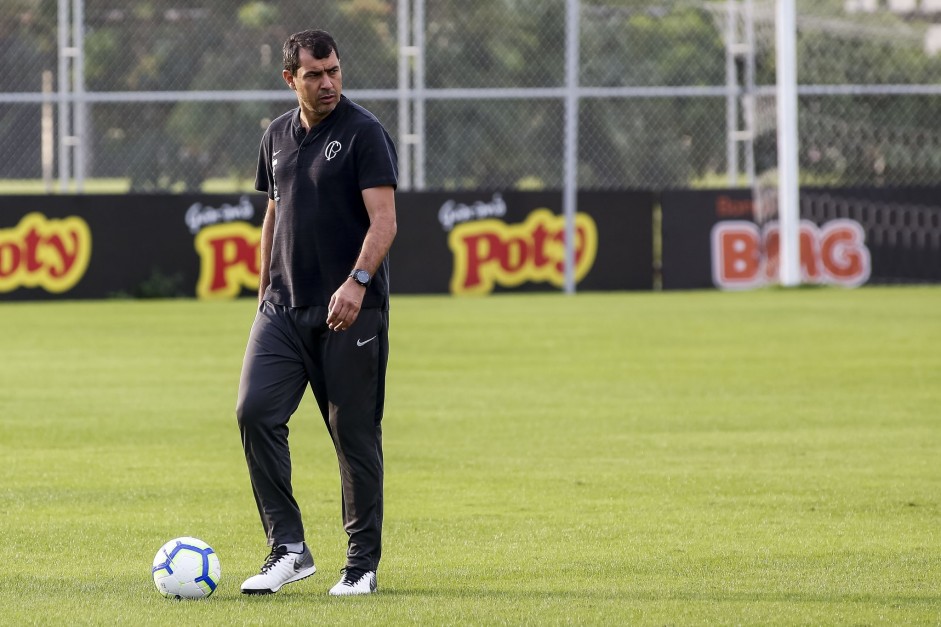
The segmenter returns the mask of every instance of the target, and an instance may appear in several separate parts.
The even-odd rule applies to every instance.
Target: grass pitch
[[[336,459],[312,398],[307,397],[291,424],[295,484],[319,573],[270,597],[244,597],[238,588],[267,555],[239,444],[233,409],[242,354],[254,311],[252,302],[124,301],[0,305],[0,624],[263,624],[288,621],[321,624],[938,624],[941,613],[941,288],[776,291],[504,296],[477,299],[394,297],[391,359],[384,431],[387,467],[385,549],[379,576],[380,594],[365,598],[329,598],[344,556]],[[213,544],[222,562],[222,584],[212,599],[173,603],[158,596],[150,577],[151,559],[163,542],[187,534]]]

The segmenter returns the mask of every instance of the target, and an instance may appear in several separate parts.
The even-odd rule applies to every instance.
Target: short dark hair
[[[326,59],[333,51],[339,60],[340,54],[335,41],[330,34],[322,30],[305,30],[292,35],[283,43],[283,57],[284,69],[295,75],[300,65],[299,59],[300,49],[305,49],[316,59]]]

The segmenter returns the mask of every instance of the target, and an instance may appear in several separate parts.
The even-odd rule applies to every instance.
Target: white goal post
[[[776,0],[776,73],[778,140],[778,214],[780,233],[779,281],[782,286],[790,287],[800,285],[799,206],[799,183],[797,107],[796,0]]]

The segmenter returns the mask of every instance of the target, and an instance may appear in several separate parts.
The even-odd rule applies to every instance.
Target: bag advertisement
[[[799,246],[801,283],[855,287],[871,282],[883,284],[941,282],[941,208],[939,190],[926,188],[866,189],[802,188],[800,199]],[[776,282],[779,269],[780,228],[776,217],[757,223],[750,189],[662,192],[662,282],[664,289],[697,289],[701,288],[750,289]]]

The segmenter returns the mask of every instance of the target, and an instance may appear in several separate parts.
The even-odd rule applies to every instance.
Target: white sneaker
[[[348,568],[343,571],[344,574],[338,583],[330,589],[329,594],[335,596],[362,595],[373,593],[377,591],[377,582],[376,571],[367,571],[360,569],[354,569]]]
[[[273,548],[261,569],[259,574],[251,577],[244,582],[241,587],[241,592],[247,594],[269,594],[277,592],[283,585],[303,579],[315,573],[316,569],[312,555],[305,543],[303,553],[288,553],[286,547],[280,546]]]

